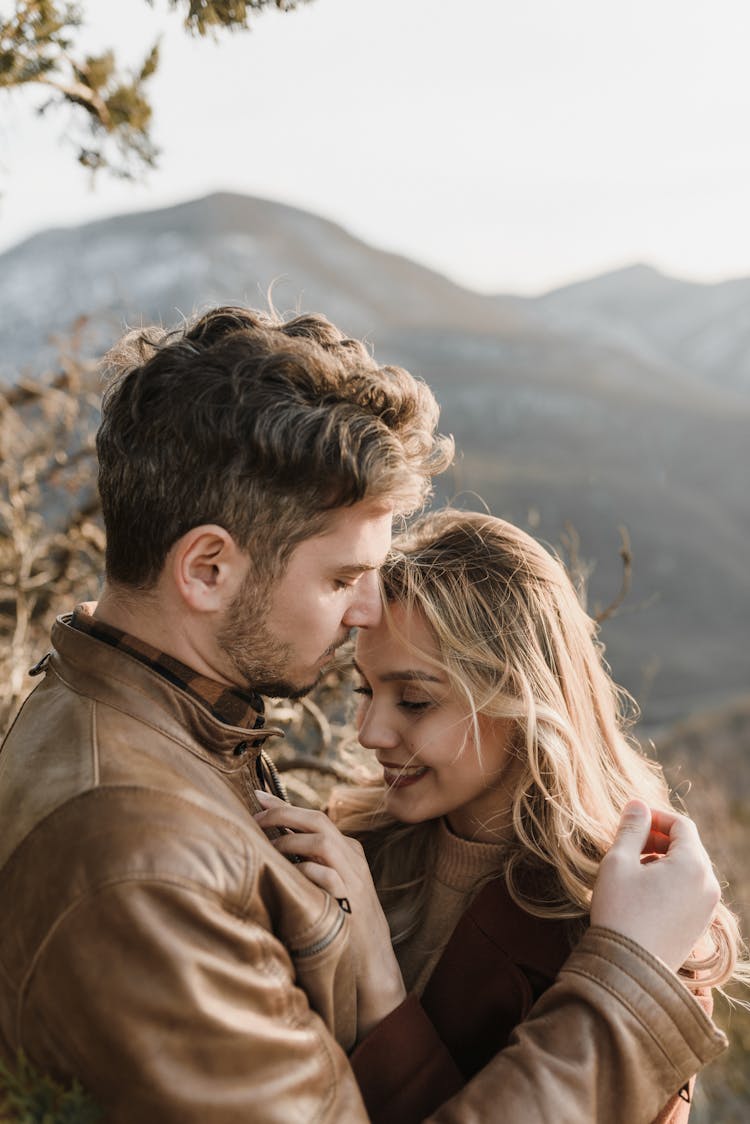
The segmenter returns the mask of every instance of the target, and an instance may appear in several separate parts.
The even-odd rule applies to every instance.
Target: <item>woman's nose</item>
[[[361,745],[365,748],[374,750],[391,749],[398,746],[400,738],[397,730],[392,721],[388,719],[385,708],[379,706],[371,699],[365,701],[365,705],[358,717],[358,738]]]

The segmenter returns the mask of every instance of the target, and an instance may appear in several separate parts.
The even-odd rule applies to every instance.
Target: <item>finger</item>
[[[258,801],[264,809],[270,807],[281,805],[286,806],[287,802],[261,789],[255,789],[254,793]]]
[[[651,829],[643,849],[644,854],[662,855],[667,853],[670,841],[669,836],[660,832]]]
[[[319,864],[314,861],[304,861],[295,868],[302,873],[312,882],[336,898],[346,898],[347,894],[343,881],[338,873],[329,867]]]
[[[669,837],[671,843],[680,843],[687,842],[694,843],[698,835],[696,826],[689,818],[676,812],[654,808],[652,812],[652,829]]]
[[[297,832],[280,835],[271,841],[273,845],[281,854],[295,854],[308,857],[312,857],[326,865],[330,865],[323,854],[324,848],[322,844],[322,838],[313,834]]]
[[[694,855],[699,851],[705,853],[695,825],[689,818],[671,810],[651,809],[651,830],[643,849],[644,853],[654,853],[662,855],[670,854],[674,857],[688,848]]]
[[[631,800],[625,806],[622,811],[615,838],[611,847],[610,854],[630,855],[639,858],[649,837],[651,830],[651,811],[642,800]]]
[[[665,860],[669,861],[687,877],[694,881],[702,880],[705,885],[718,884],[714,875],[711,860],[703,845],[697,828],[693,821],[684,816],[676,816],[669,833],[669,845],[665,854]]]
[[[339,872],[342,877],[347,876],[348,868],[345,856],[330,846],[330,841],[324,837],[313,834],[294,833],[278,837],[273,842],[273,846],[281,853],[287,855],[295,855],[313,860],[320,864]]]
[[[278,801],[255,815],[256,822],[265,829],[272,827],[283,826],[297,832],[323,832],[329,829],[331,833],[339,834],[337,830],[330,822],[323,812],[300,808],[282,801]]]

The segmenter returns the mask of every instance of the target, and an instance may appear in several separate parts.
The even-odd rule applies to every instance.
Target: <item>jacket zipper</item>
[[[295,958],[304,958],[312,956],[322,951],[331,944],[340,931],[344,923],[345,913],[341,908],[337,917],[328,933],[311,944],[297,950],[292,951]]]

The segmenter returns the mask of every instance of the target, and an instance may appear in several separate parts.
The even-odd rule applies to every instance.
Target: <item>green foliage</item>
[[[115,51],[109,48],[96,55],[80,57],[76,51],[76,34],[85,21],[81,4],[49,0],[16,0],[14,15],[0,22],[0,91],[37,84],[50,92],[50,99],[39,108],[41,114],[52,107],[73,106],[75,119],[84,131],[77,157],[80,164],[93,172],[105,169],[116,177],[134,179],[157,163],[158,151],[150,135],[153,109],[146,86],[159,66],[159,44],[151,46],[141,67],[131,74],[119,68]],[[248,29],[250,17],[268,7],[287,12],[306,0],[169,0],[170,8],[183,10],[185,28],[201,36],[224,29],[239,30]]]
[[[71,44],[70,34],[81,25],[81,15],[77,5],[56,3],[52,0],[17,0],[15,13],[9,20],[0,22],[0,87],[10,87],[38,81],[40,77],[55,70],[60,56],[66,52]]]
[[[18,1055],[15,1069],[11,1069],[0,1062],[0,1124],[95,1124],[102,1119],[102,1114],[76,1080],[67,1088],[35,1070],[21,1051]]]
[[[118,177],[131,178],[156,162],[157,152],[149,133],[152,111],[144,85],[153,76],[158,64],[158,47],[152,47],[140,69],[134,74],[119,72],[114,51],[110,50],[80,58],[75,56],[75,34],[82,25],[83,16],[79,5],[48,0],[17,0],[13,16],[0,24],[0,88],[11,89],[35,84],[49,91],[50,97],[40,108],[40,113],[61,105],[74,106],[78,122],[84,127],[84,138],[79,146],[78,159],[83,166],[93,170],[105,168]]]
[[[219,28],[226,28],[230,30],[238,30],[247,28],[250,14],[274,7],[282,11],[294,10],[302,0],[169,0],[173,8],[188,8],[184,21],[187,28],[203,36]]]

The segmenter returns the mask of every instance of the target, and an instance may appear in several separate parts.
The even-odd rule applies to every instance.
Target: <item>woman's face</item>
[[[445,815],[453,831],[466,838],[493,840],[501,838],[508,826],[510,799],[507,784],[513,759],[510,752],[513,721],[478,715],[479,747],[467,699],[452,689],[447,675],[437,663],[439,651],[435,635],[420,612],[409,617],[399,605],[391,605],[393,628],[385,618],[377,627],[359,630],[355,658],[360,684],[356,689],[361,696],[357,717],[360,744],[373,750],[384,772],[387,811],[402,822],[417,823]]]

